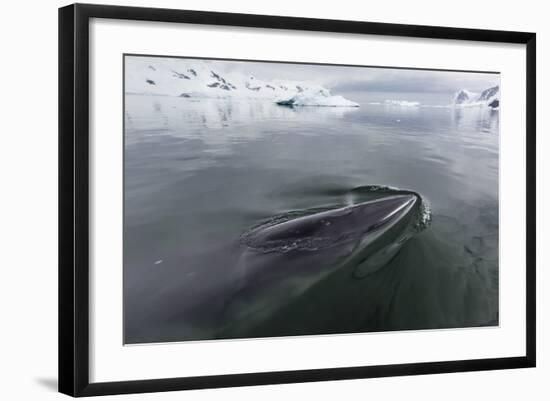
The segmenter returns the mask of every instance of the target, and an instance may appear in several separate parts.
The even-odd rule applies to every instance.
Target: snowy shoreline
[[[124,90],[126,94],[136,94],[156,96],[167,96],[199,101],[203,99],[223,99],[259,101],[269,101],[279,106],[294,107],[360,107],[360,103],[348,99],[338,94],[332,94],[330,90],[315,82],[272,79],[268,80],[259,79],[245,69],[238,70],[205,60],[129,56],[125,59]],[[498,111],[500,104],[500,86],[494,86],[477,93],[464,89],[455,93],[449,104],[433,105],[423,104],[415,99],[384,99],[363,104],[368,105],[380,105],[385,107],[414,109],[421,107],[448,107],[461,108],[486,107]],[[245,68],[254,68],[253,63]]]
[[[322,106],[345,107],[357,107],[360,105],[339,95],[333,95],[330,90],[314,82],[309,82],[278,80],[265,81],[257,78],[254,75],[236,71],[220,71],[215,64],[201,60],[183,59],[171,59],[130,57],[125,60],[125,93],[179,97],[195,99],[215,98],[220,99],[227,98],[236,99],[269,100],[280,105],[289,106]]]

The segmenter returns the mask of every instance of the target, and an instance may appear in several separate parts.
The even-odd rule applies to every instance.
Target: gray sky
[[[335,93],[339,91],[402,92],[453,93],[461,89],[467,89],[475,92],[479,92],[489,87],[499,84],[499,74],[439,71],[415,70],[363,67],[324,66],[314,65],[274,63],[246,62],[228,62],[216,61],[212,64],[219,64],[221,68],[227,71],[234,71],[238,70],[247,73],[251,73],[258,78],[265,80],[277,79],[305,81],[313,81],[329,88]]]

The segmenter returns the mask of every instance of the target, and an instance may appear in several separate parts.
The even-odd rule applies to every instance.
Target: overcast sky
[[[339,91],[400,92],[414,92],[453,93],[461,89],[467,89],[477,93],[499,83],[499,74],[489,73],[419,70],[363,67],[324,66],[305,64],[268,63],[250,62],[235,62],[213,61],[213,65],[218,65],[220,70],[233,71],[241,71],[245,73],[250,73],[263,80],[279,79],[286,80],[313,81],[329,88],[335,93]]]

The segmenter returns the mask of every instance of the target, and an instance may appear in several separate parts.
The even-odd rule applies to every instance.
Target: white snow
[[[146,57],[128,56],[125,60],[125,92],[129,94],[141,94],[163,96],[172,96],[190,98],[226,98],[259,99],[274,101],[289,100],[295,98],[297,106],[311,105],[320,106],[355,106],[359,105],[340,96],[334,96],[324,87],[316,83],[279,80],[265,81],[257,78],[245,69],[254,69],[254,63],[245,64],[237,71],[233,68],[227,71],[223,70],[227,64],[206,60],[175,58]]]
[[[277,104],[285,106],[310,106],[333,107],[359,107],[358,103],[349,100],[339,95],[332,95],[328,90],[323,88],[324,89],[306,90],[288,98],[283,98],[276,101]]]
[[[472,92],[466,89],[463,89],[459,91],[454,95],[453,104],[457,105],[459,104],[463,104],[471,102],[474,98],[478,97],[478,93]]]
[[[453,104],[454,107],[490,107],[494,109],[498,109],[500,100],[500,91],[499,86],[495,86],[490,88],[486,89],[480,93],[471,92],[465,89],[460,91],[455,94]]]

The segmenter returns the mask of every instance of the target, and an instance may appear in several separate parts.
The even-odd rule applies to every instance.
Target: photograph
[[[123,62],[123,280],[123,345],[175,342],[229,340],[275,337],[334,335],[421,330],[455,330],[485,327],[489,330],[499,326],[499,150],[501,74],[497,71],[477,71],[422,69],[399,66],[317,64],[266,60],[207,59],[175,55],[123,54]]]

